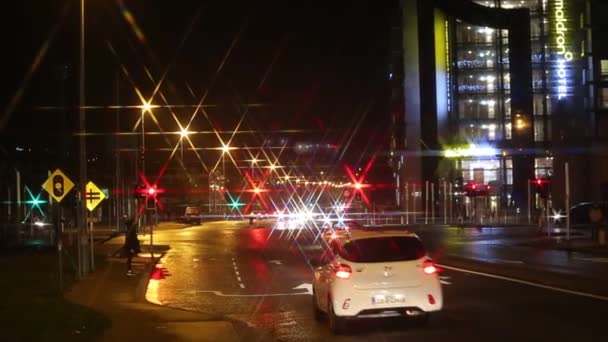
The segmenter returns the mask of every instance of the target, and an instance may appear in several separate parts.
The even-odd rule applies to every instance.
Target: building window
[[[603,109],[608,109],[608,88],[600,88],[599,90],[598,103],[599,107]]]
[[[544,141],[544,122],[541,118],[541,120],[535,120],[534,127],[534,141]]]
[[[602,80],[608,80],[608,60],[601,60],[600,71],[601,74],[600,75]]]
[[[500,178],[500,159],[464,159],[461,164],[462,172],[462,176],[465,182],[473,181],[479,184],[487,184],[491,182],[497,182]]]
[[[553,157],[543,157],[539,158],[535,158],[535,177],[540,178],[548,178],[552,176],[553,168]]]

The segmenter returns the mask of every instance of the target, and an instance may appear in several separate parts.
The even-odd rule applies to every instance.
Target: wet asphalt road
[[[444,310],[432,317],[428,327],[420,327],[400,318],[387,321],[367,320],[350,324],[349,333],[343,336],[333,336],[326,324],[314,321],[311,308],[311,297],[302,285],[310,284],[312,272],[305,260],[320,249],[305,233],[297,236],[298,231],[271,231],[269,223],[250,225],[245,221],[206,223],[202,226],[175,231],[155,233],[155,243],[171,245],[171,249],[162,260],[165,276],[154,289],[148,291],[148,299],[173,307],[197,311],[233,320],[237,331],[244,341],[401,341],[405,340],[426,341],[494,341],[498,340],[521,341],[608,341],[608,302],[543,289],[492,278],[445,270],[441,274],[444,284]],[[470,231],[458,238],[445,230],[423,229],[419,233],[433,253],[471,253],[476,257],[488,257],[488,251],[480,252],[497,244],[503,238],[495,231],[492,238]],[[520,260],[524,258],[538,258],[539,263],[546,259],[559,266],[559,257],[545,256],[538,257],[534,251],[528,252],[498,252],[496,267],[506,260]],[[581,264],[585,271],[606,270],[606,264],[589,262]],[[509,238],[516,238],[520,233],[511,229]],[[471,247],[469,241],[485,247]]]

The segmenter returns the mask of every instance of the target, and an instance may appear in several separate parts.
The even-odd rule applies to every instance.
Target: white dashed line
[[[237,280],[239,284],[240,288],[244,289],[245,287],[245,286],[242,281],[242,279],[240,276],[239,270],[234,257],[232,258],[233,262],[233,265],[234,271],[236,275]]]

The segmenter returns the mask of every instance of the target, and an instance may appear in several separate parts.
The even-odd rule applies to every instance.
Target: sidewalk
[[[106,224],[100,224],[98,223],[93,225],[93,238],[96,243],[103,243],[117,236],[124,235],[124,231],[117,231],[115,226],[111,226]],[[179,223],[175,222],[161,222],[154,227],[154,231],[159,231],[177,229],[181,229],[186,228],[192,226],[188,224]],[[66,241],[69,240],[70,234],[72,235],[72,239],[74,239],[77,232],[73,227],[72,229],[66,229],[63,234]],[[123,229],[125,228],[121,227]]]
[[[109,317],[111,321],[111,327],[105,331],[102,341],[109,341],[239,341],[240,339],[235,329],[235,323],[224,318],[176,309],[150,303],[145,300],[145,295],[150,275],[154,265],[159,259],[152,261],[150,257],[137,257],[133,259],[135,276],[127,276],[125,260],[116,256],[125,238],[118,237],[108,241],[97,248],[97,252],[108,255],[107,266],[91,274],[73,287],[66,297],[69,301],[88,307]],[[170,246],[155,246],[154,253],[165,253]],[[142,254],[149,252],[145,239],[140,238],[142,246]]]
[[[554,236],[550,237],[541,237],[517,244],[520,246],[544,249],[550,249],[571,252],[585,253],[597,257],[608,257],[608,245],[601,246],[596,242],[588,238],[584,238],[574,237],[567,241],[564,236]]]

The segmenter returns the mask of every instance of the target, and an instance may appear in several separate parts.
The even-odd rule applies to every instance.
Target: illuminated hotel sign
[[[558,99],[561,99],[568,95],[568,71],[569,63],[573,58],[573,53],[569,50],[568,33],[568,21],[564,4],[564,0],[553,0],[553,19],[554,39],[556,56],[555,63],[556,83],[555,87]]]

